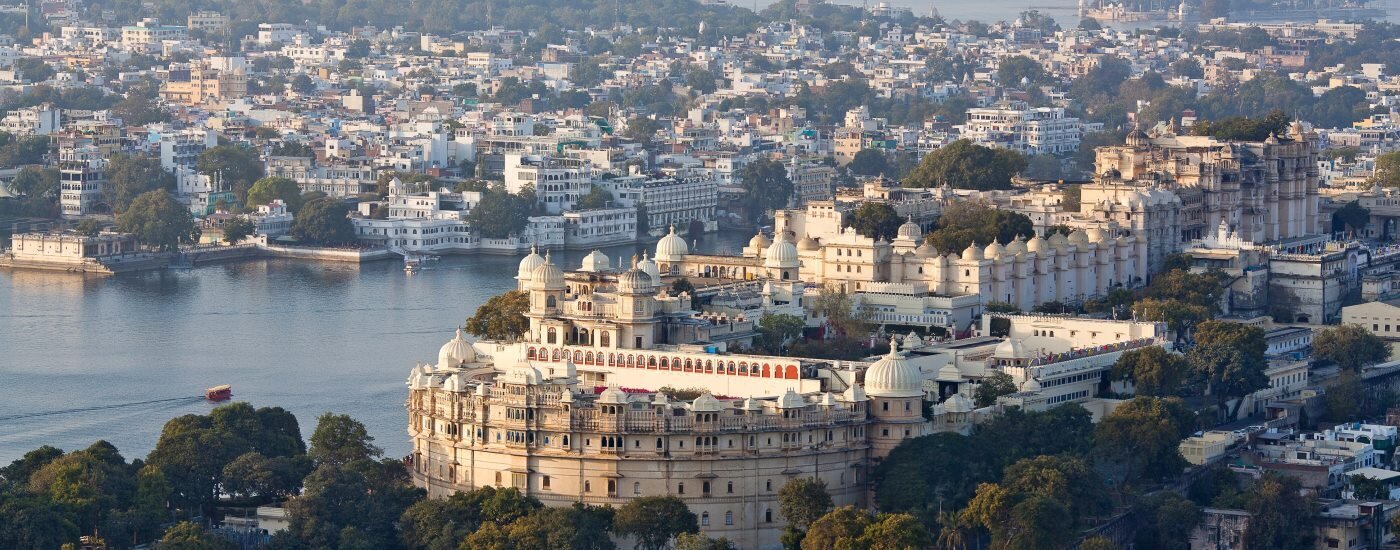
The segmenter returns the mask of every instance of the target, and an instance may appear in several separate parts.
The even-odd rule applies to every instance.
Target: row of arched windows
[[[725,374],[741,376],[753,376],[765,378],[796,379],[800,376],[796,365],[772,365],[765,363],[729,360],[700,359],[624,353],[608,353],[578,350],[570,351],[559,348],[536,348],[532,346],[527,349],[527,360],[554,361],[571,360],[576,364],[581,365],[640,368],[711,374]]]

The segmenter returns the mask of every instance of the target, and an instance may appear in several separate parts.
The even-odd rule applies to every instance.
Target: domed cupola
[[[524,283],[530,281],[533,271],[545,262],[544,258],[537,253],[536,247],[532,244],[530,254],[523,258],[519,264],[516,279]]]
[[[1082,230],[1075,230],[1068,236],[1068,242],[1073,245],[1082,249],[1087,246],[1089,242],[1088,235]]]
[[[641,261],[637,263],[637,268],[648,274],[650,276],[653,283],[657,283],[661,280],[658,263],[648,257],[644,252]]]
[[[1043,252],[1049,248],[1049,244],[1045,239],[1038,235],[1037,235],[1027,241],[1026,245],[1027,251],[1032,252],[1039,253]]]
[[[564,275],[561,269],[552,262],[549,252],[547,252],[544,258],[544,262],[534,269],[531,274],[530,290],[564,290],[565,286]]]
[[[986,259],[997,260],[1001,259],[1005,251],[1004,247],[995,240],[994,240],[983,250],[983,257]]]
[[[463,338],[462,330],[460,328],[456,330],[456,335],[442,346],[439,351],[437,368],[444,368],[455,367],[476,361],[476,352],[470,343]]]
[[[1013,339],[1009,338],[998,344],[994,349],[993,357],[999,359],[1026,359],[1028,356],[1020,339]]]
[[[918,225],[912,222],[912,218],[909,219],[897,229],[897,239],[915,241],[919,241],[922,237],[922,230]]]
[[[809,236],[806,236],[798,242],[797,247],[799,251],[814,251],[820,249],[820,243],[815,239]]]
[[[619,276],[617,285],[619,294],[651,294],[654,290],[654,284],[651,276],[637,267],[634,256],[634,266]]]
[[[1070,244],[1064,233],[1056,232],[1047,240],[1050,246],[1058,250],[1066,248]]]
[[[765,234],[759,231],[749,241],[745,251],[748,254],[752,254],[756,256],[761,256],[772,243]]]
[[[660,240],[657,244],[655,257],[657,261],[672,262],[680,262],[689,252],[688,246],[684,240],[676,234],[674,224],[669,228],[669,233]]]
[[[944,411],[947,413],[959,414],[968,413],[972,411],[974,407],[972,401],[960,393],[951,396],[943,402]]]
[[[605,272],[611,269],[610,259],[607,256],[598,250],[594,250],[586,256],[585,256],[580,267],[580,271],[586,272],[597,273]]]
[[[974,261],[983,259],[983,251],[979,249],[976,243],[972,243],[962,252],[961,259],[965,261]]]
[[[866,372],[864,385],[866,393],[872,397],[893,398],[923,397],[923,380],[919,369],[910,363],[898,350],[898,342],[892,339],[890,352],[869,368]]]
[[[1012,255],[1023,253],[1027,251],[1027,244],[1019,235],[1017,238],[1012,240],[1005,248],[1005,253]]]
[[[780,397],[778,404],[778,409],[799,409],[807,406],[806,400],[792,389],[788,389],[784,395]]]
[[[915,256],[918,258],[931,258],[939,255],[938,251],[931,244],[924,242],[915,249]]]
[[[764,266],[771,268],[793,268],[798,267],[799,263],[797,248],[794,244],[784,239],[778,239],[769,246],[765,253]]]

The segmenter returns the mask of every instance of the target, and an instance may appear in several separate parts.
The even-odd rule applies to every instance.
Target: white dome
[[[903,338],[902,342],[904,349],[912,349],[920,347],[923,345],[923,341],[915,332],[911,331],[908,335]]]
[[[771,243],[767,236],[760,231],[751,238],[748,244],[749,247],[755,250],[761,251],[767,248]]]
[[[972,243],[962,252],[961,259],[967,261],[983,260],[982,250],[977,247],[976,243]]]
[[[637,267],[633,267],[619,276],[618,281],[618,292],[628,294],[649,294],[654,290],[652,277]]]
[[[720,402],[712,395],[708,391],[693,400],[691,406],[692,411],[697,412],[718,412],[723,408]]]
[[[987,259],[997,260],[1001,258],[1005,251],[1004,247],[994,240],[983,250],[983,257]]]
[[[658,264],[644,253],[641,261],[637,263],[637,268],[648,274],[654,284],[661,280]]]
[[[1026,252],[1028,248],[1026,243],[1023,239],[1019,238],[1013,240],[1007,245],[1006,245],[1004,250],[1006,254],[1014,255]]]
[[[596,273],[607,271],[612,268],[608,256],[594,249],[591,253],[584,257],[581,264],[580,271]]]
[[[973,402],[961,393],[957,393],[949,397],[943,404],[945,412],[950,413],[970,413],[973,409]]]
[[[1022,359],[1027,357],[1024,347],[1019,339],[1010,339],[1008,338],[996,346],[994,350],[993,357],[1005,359]]]
[[[1075,230],[1069,235],[1068,240],[1069,243],[1082,247],[1088,244],[1089,241],[1088,236],[1083,230]]]
[[[1053,248],[1060,249],[1067,247],[1070,243],[1063,233],[1055,232],[1048,240],[1049,245]]]
[[[543,375],[538,369],[526,362],[523,361],[510,368],[505,372],[504,378],[506,382],[515,384],[532,385],[537,385],[541,383],[543,379]]]
[[[766,250],[765,255],[764,266],[771,268],[791,268],[798,267],[799,263],[796,246],[792,243],[784,239],[779,239],[771,244]]]
[[[520,262],[518,267],[517,276],[517,280],[529,281],[534,270],[545,262],[544,258],[538,254],[534,245],[532,245],[530,254],[523,258]]]
[[[902,239],[906,239],[914,241],[920,240],[922,236],[922,230],[918,225],[913,223],[911,219],[900,226],[897,230],[897,238]]]
[[[939,369],[936,380],[946,382],[962,382],[963,378],[961,371],[951,362],[949,362]]]
[[[1043,238],[1037,235],[1031,239],[1026,243],[1026,247],[1029,252],[1043,252],[1048,246],[1048,242]]]
[[[820,244],[817,240],[810,237],[811,236],[806,236],[798,242],[797,248],[801,251],[812,251],[820,249]]]
[[[475,350],[468,341],[463,338],[462,330],[460,328],[456,330],[456,335],[442,346],[439,351],[437,367],[442,368],[456,367],[464,363],[474,362],[476,358]]]
[[[544,263],[535,268],[531,274],[531,288],[537,290],[562,290],[564,287],[564,273],[553,263],[547,251]]]
[[[939,252],[933,246],[925,242],[917,247],[915,251],[915,256],[919,258],[927,258],[937,256]]]
[[[923,395],[923,381],[920,371],[908,361],[897,350],[897,341],[891,340],[891,351],[868,369],[865,375],[865,389],[870,396],[879,397],[898,398],[919,397]]]
[[[1094,243],[1101,243],[1107,241],[1109,238],[1107,232],[1100,228],[1093,228],[1087,231],[1088,241]]]
[[[1019,390],[1025,392],[1037,392],[1042,389],[1041,384],[1034,378],[1029,378],[1021,384]]]
[[[688,246],[684,240],[675,233],[675,226],[671,225],[668,234],[661,239],[657,244],[655,258],[661,261],[674,262],[682,260],[684,256],[689,253]]]
[[[778,404],[778,409],[787,409],[802,408],[808,405],[803,397],[791,389],[788,389],[784,395],[780,397]]]
[[[628,402],[628,398],[625,392],[621,391],[617,386],[607,386],[598,396],[596,403],[603,404],[624,404]]]

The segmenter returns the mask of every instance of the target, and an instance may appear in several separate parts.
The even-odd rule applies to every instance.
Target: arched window
[[[584,487],[584,491],[587,492],[591,492],[591,482],[589,481],[585,481]]]
[[[660,361],[660,370],[669,370],[669,361],[667,357],[662,357]]]
[[[594,354],[591,352],[587,352],[585,355],[585,363],[588,364],[593,364],[594,362]]]
[[[546,298],[546,308],[553,308],[557,307],[557,302],[555,297],[551,295]]]
[[[573,355],[573,360],[576,364],[583,362],[583,353],[580,351],[575,351]]]
[[[733,525],[733,515],[732,511],[726,511],[725,516],[725,525]]]
[[[529,347],[527,353],[527,358],[532,360],[536,358],[536,349],[533,347]]]
[[[727,493],[729,494],[733,494],[734,492],[734,483],[731,481],[727,483]]]
[[[559,361],[561,357],[560,354],[560,350],[556,348],[551,353],[552,361]]]
[[[633,355],[628,355],[627,358],[626,362],[627,366],[634,366],[635,364],[635,356]]]
[[[633,490],[633,494],[636,495],[640,495],[641,493],[640,483],[638,482],[634,482]]]
[[[607,366],[616,366],[616,354],[610,352],[607,357]],[[606,338],[606,333],[604,333],[604,337]]]
[[[605,331],[601,333],[599,340],[600,340],[600,346],[605,347],[610,347],[610,332]]]
[[[657,366],[657,360],[655,356],[649,356],[647,359],[647,366],[649,367],[653,367],[653,368]]]
[[[762,368],[761,376],[764,378],[770,378],[770,367],[768,364],[764,364]]]
[[[547,343],[552,344],[557,343],[557,334],[556,329],[551,327],[547,331]]]
[[[702,512],[700,520],[700,526],[710,526],[710,516],[708,512]]]

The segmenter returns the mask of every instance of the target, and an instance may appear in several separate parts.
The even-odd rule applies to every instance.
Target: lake
[[[327,411],[348,414],[364,423],[388,456],[404,456],[409,450],[404,407],[406,378],[415,361],[435,362],[438,349],[487,298],[514,288],[518,256],[448,256],[415,276],[404,275],[401,262],[387,261],[356,265],[268,259],[174,271],[127,274],[105,278],[36,271],[0,271],[0,466],[44,444],[75,451],[103,438],[116,445],[127,459],[145,456],[154,446],[165,421],[185,413],[207,413],[214,405],[197,397],[209,386],[231,383],[235,399],[259,406],[282,406],[295,414],[308,438],[319,415]],[[698,250],[737,254],[750,235],[727,233],[701,236]],[[564,269],[574,269],[586,250],[554,256]],[[640,245],[603,249],[611,258],[630,257]]]

